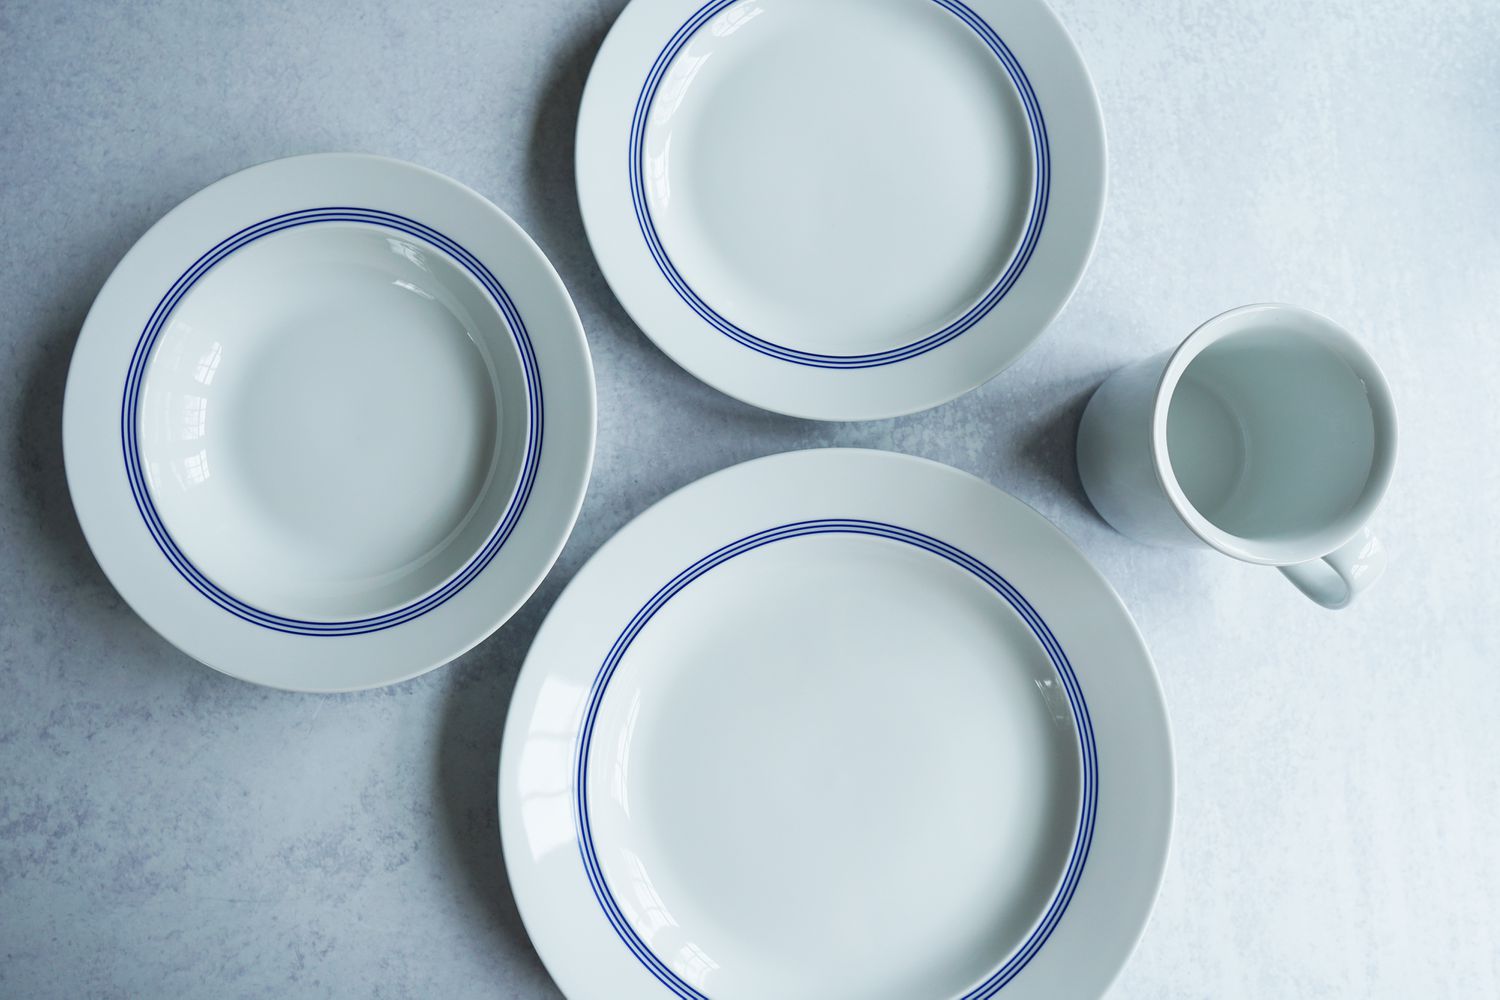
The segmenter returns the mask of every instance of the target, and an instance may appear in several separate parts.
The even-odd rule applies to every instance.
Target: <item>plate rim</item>
[[[591,472],[597,420],[592,363],[579,317],[555,269],[515,221],[473,189],[423,166],[365,153],[316,153],[267,161],[230,174],[188,197],[153,224],[120,260],[94,300],[72,353],[63,402],[63,459],[74,509],[94,557],[126,603],[162,637],[193,658],[221,672],[267,686],[307,692],[352,691],[399,683],[442,665],[476,645],[509,619],[546,577],[576,523]],[[530,334],[538,400],[528,422],[538,450],[530,499],[516,513],[506,536],[463,586],[421,614],[367,633],[296,635],[241,621],[197,592],[170,562],[135,507],[121,455],[121,395],[138,338],[166,289],[221,238],[279,215],[306,212],[323,204],[412,219],[437,238],[416,236],[451,257],[445,238],[492,275]],[[113,440],[104,427],[112,409]]]
[[[1100,995],[1114,981],[1140,939],[1160,888],[1170,846],[1176,787],[1171,735],[1160,681],[1140,633],[1117,594],[1070,540],[1034,509],[994,486],[952,467],[906,454],[865,449],[829,448],[778,454],[732,466],[691,483],[645,510],[601,546],[568,584],[540,628],[520,672],[508,711],[501,752],[498,797],[503,854],[522,921],[549,972],[571,1000],[642,999],[676,995],[658,983],[623,945],[593,899],[573,831],[570,850],[555,850],[543,859],[532,857],[519,801],[518,782],[528,742],[525,729],[542,684],[556,672],[545,662],[560,647],[577,655],[578,609],[599,617],[592,602],[601,594],[631,608],[663,582],[621,559],[640,559],[644,550],[684,546],[677,525],[718,518],[732,495],[756,508],[759,495],[809,488],[809,483],[868,476],[915,484],[912,505],[956,506],[970,513],[971,526],[946,532],[945,541],[971,553],[964,531],[992,547],[995,531],[1019,547],[1019,558],[1060,562],[1096,617],[1102,615],[1101,636],[1070,640],[1062,629],[1079,630],[1078,611],[1064,613],[1068,625],[1058,626],[1044,606],[1036,610],[1058,629],[1062,646],[1087,645],[1096,660],[1107,655],[1113,662],[1082,664],[1070,653],[1083,686],[1118,692],[1122,677],[1140,715],[1133,723],[1109,702],[1094,710],[1105,719],[1099,746],[1101,782],[1110,782],[1110,748],[1124,764],[1115,768],[1116,779],[1149,758],[1156,767],[1142,792],[1137,816],[1122,815],[1119,785],[1101,806],[1096,835],[1109,842],[1105,861],[1084,872],[1073,903],[1056,928],[1053,951],[1041,947],[1034,962],[1002,987],[979,995],[1024,998]],[[1113,894],[1113,875],[1120,862],[1121,837],[1138,838],[1123,900]],[[688,527],[694,535],[734,537],[733,530],[756,519],[729,510],[724,528]],[[1120,757],[1122,728],[1138,727],[1144,738],[1139,758]],[[1057,960],[1068,942],[1092,942],[1088,959]],[[570,871],[593,908],[580,911],[567,884]],[[582,717],[574,716],[567,729],[570,748]],[[1058,606],[1057,582],[1042,603]],[[548,711],[554,724],[561,717],[555,704]],[[1009,581],[1017,574],[995,566]]]
[[[773,412],[824,420],[882,419],[928,409],[965,394],[999,374],[1037,341],[1076,291],[1094,251],[1102,223],[1107,175],[1104,127],[1097,94],[1078,48],[1044,0],[968,0],[965,7],[1011,51],[1034,91],[1049,127],[1049,206],[1029,262],[992,308],[970,328],[921,354],[873,367],[810,367],[762,354],[741,344],[705,321],[663,275],[640,227],[631,193],[636,172],[629,161],[635,100],[664,41],[701,11],[727,0],[632,0],[614,23],[595,58],[581,98],[574,164],[584,230],[607,283],[631,319],[660,349],[691,374],[729,396]],[[923,0],[947,9],[954,0]]]

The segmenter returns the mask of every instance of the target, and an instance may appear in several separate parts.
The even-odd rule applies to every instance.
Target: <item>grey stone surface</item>
[[[955,464],[1014,492],[1063,526],[1117,586],[1153,648],[1172,710],[1179,763],[1179,811],[1173,857],[1157,913],[1116,997],[1480,997],[1500,994],[1500,583],[1500,449],[1500,347],[1500,7],[1488,1],[1058,3],[1095,73],[1111,135],[1111,198],[1097,256],[1075,299],[1044,340],[1006,374],[958,402],[907,419],[833,427],[767,415],[716,394],[674,366],[632,326],[603,283],[584,240],[571,183],[572,132],[583,76],[621,0],[392,3],[386,0],[81,3],[0,1],[0,767],[0,996],[13,997],[557,996],[519,925],[499,857],[494,789],[501,725],[515,674],[538,623],[568,577],[623,522],[673,489],[738,460],[808,445],[853,444],[907,451]],[[70,508],[59,455],[60,398],[70,351],[88,304],[117,259],[153,220],[198,188],[240,167],[288,153],[357,149],[418,161],[467,182],[511,212],[549,253],[579,305],[597,365],[600,415],[597,469],[578,529],[542,590],[508,626],[460,662],[396,688],[348,697],[303,697],[258,689],[195,666],[124,607],[89,554]],[[1393,557],[1388,575],[1354,611],[1330,615],[1304,600],[1274,573],[1214,556],[1145,550],[1111,533],[1081,500],[1071,440],[1084,398],[1114,365],[1168,345],[1220,309],[1266,298],[1304,303],[1351,325],[1389,370],[1404,434],[1396,482],[1378,522]]]

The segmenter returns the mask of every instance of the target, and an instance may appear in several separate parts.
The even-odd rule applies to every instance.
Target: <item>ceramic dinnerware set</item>
[[[1144,928],[1165,863],[1172,818],[1172,755],[1166,714],[1149,654],[1126,609],[1086,557],[1043,517],[996,488],[947,466],[882,451],[828,449],[772,456],[709,475],[648,509],[599,550],[551,608],[519,676],[504,736],[498,794],[504,856],[528,933],[562,991],[574,1000],[1095,997],[1107,990]],[[111,581],[148,624],[203,664],[255,683],[308,692],[362,689],[405,680],[459,656],[505,623],[550,570],[578,515],[593,458],[596,397],[585,335],[561,279],[526,233],[480,194],[420,166],[340,153],[271,161],[215,183],[168,214],[121,261],[89,313],[69,373],[63,428],[68,482],[87,539]],[[693,375],[751,404],[810,419],[871,420],[938,406],[998,374],[1047,328],[1083,274],[1103,215],[1106,152],[1098,103],[1078,52],[1043,0],[632,0],[601,47],[579,110],[576,174],[586,233],[611,287],[642,330]],[[1392,473],[1396,424],[1385,379],[1355,338],[1325,318],[1288,305],[1250,305],[1208,321],[1174,350],[1121,369],[1094,394],[1079,429],[1079,470],[1092,503],[1120,531],[1151,544],[1202,545],[1280,570],[1315,602],[1340,608],[1379,575],[1384,557],[1368,525]]]

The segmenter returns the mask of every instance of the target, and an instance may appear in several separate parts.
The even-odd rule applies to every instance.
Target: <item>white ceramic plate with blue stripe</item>
[[[863,419],[908,413],[948,401],[998,374],[1033,342],[1065,304],[1085,269],[1099,228],[1105,195],[1105,148],[1099,106],[1082,59],[1056,18],[1041,0],[632,0],[602,45],[582,99],[576,158],[580,203],[590,242],[613,290],[642,329],[683,367],[726,393],[767,409],[819,419]]]
[[[658,503],[604,545],[562,594],[536,638],[515,689],[503,743],[499,793],[505,860],[524,922],[546,966],[570,1000],[958,1000],[1086,1000],[1105,993],[1146,924],[1165,863],[1172,817],[1172,759],[1166,713],[1148,652],[1120,600],[1071,542],[1032,509],[970,475],[918,458],[865,450],[819,450],[766,457],[705,478]]]
[[[71,493],[85,534],[106,573],[132,607],[167,639],[206,664],[250,681],[297,690],[348,690],[399,681],[445,662],[489,635],[527,598],[549,569],[574,524],[590,470],[594,430],[593,374],[579,319],[557,275],[532,241],[504,213],[472,190],[423,168],[378,157],[340,154],[297,157],[256,166],[214,184],[169,213],[120,262],[89,313],[70,368],[64,412],[64,450]]]

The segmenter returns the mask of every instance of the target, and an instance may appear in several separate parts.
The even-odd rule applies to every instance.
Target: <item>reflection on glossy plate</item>
[[[1163,863],[1171,817],[1171,762],[1166,720],[1151,664],[1120,602],[1072,545],[1034,512],[982,482],[943,466],[889,453],[834,450],[777,455],[714,475],[661,502],[621,532],[580,573],[548,617],[519,679],[504,742],[499,793],[506,858],[523,917],[543,959],[570,998],[942,998],[1098,996],[1114,977],[1146,921]]]
[[[576,314],[551,267],[515,224],[474,192],[422,168],[370,156],[314,156],[267,163],[215,184],[165,217],[122,262],[89,314],[70,375],[64,426],[69,478],[84,529],[108,575],[147,621],[193,656],[237,676],[282,687],[322,690],[386,684],[437,665],[486,636],[531,592],[566,537],[581,498],[593,444],[592,376]]]

